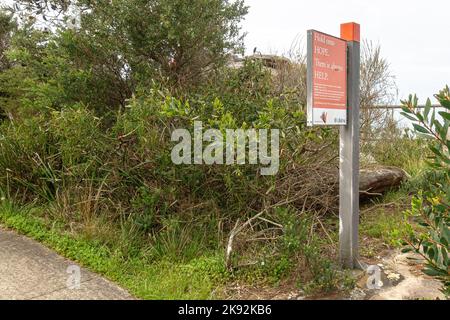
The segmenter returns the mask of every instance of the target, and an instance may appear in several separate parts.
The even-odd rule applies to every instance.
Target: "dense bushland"
[[[46,221],[62,223],[65,229],[97,240],[126,257],[144,254],[151,260],[189,260],[225,247],[230,229],[260,212],[265,214],[237,236],[229,266],[230,271],[243,264],[252,265],[267,261],[263,270],[278,279],[296,265],[288,258],[279,259],[280,255],[305,255],[319,283],[332,288],[332,271],[322,273],[330,264],[313,244],[318,237],[309,231],[317,227],[316,217],[333,212],[337,202],[326,177],[335,173],[337,166],[337,136],[335,130],[306,128],[305,110],[295,89],[304,81],[304,64],[290,67],[300,77],[281,84],[261,62],[247,59],[241,68],[230,68],[225,65],[228,49],[240,50],[237,23],[246,10],[239,2],[231,5],[224,1],[211,1],[206,17],[196,17],[195,23],[204,25],[206,31],[219,14],[225,21],[223,28],[205,39],[205,34],[191,34],[186,25],[157,31],[160,39],[172,34],[175,42],[156,48],[155,39],[147,38],[153,35],[154,17],[142,18],[140,2],[132,3],[127,21],[109,20],[101,4],[82,16],[81,25],[75,30],[59,24],[53,32],[37,28],[35,24],[21,22],[17,31],[6,35],[11,40],[7,55],[10,65],[1,73],[2,111],[5,117],[0,126],[1,167],[0,188],[3,196],[23,204],[33,203],[43,209],[36,214]],[[276,128],[281,130],[280,168],[277,176],[261,176],[258,165],[174,165],[171,160],[171,133],[176,127],[193,131],[193,121],[202,121],[205,129]],[[307,238],[310,247],[303,250],[284,249],[285,222],[302,218],[304,233],[292,233],[289,246],[305,246],[297,237]],[[180,9],[170,2],[160,1],[159,19],[164,20],[169,12],[178,21],[190,20],[191,3],[179,1],[188,12],[172,12]],[[191,55],[182,46],[197,43],[192,37],[208,40],[201,52],[200,65],[191,61],[183,62],[181,55]],[[143,19],[152,25],[131,27]],[[124,10],[119,2],[111,10]],[[328,281],[320,280],[324,274],[330,274]],[[158,51],[151,54],[143,45]],[[93,30],[100,36],[91,37]],[[188,48],[198,55],[198,49]],[[211,63],[204,55],[211,55]],[[117,30],[108,30],[113,24]]]
[[[2,199],[36,208],[31,211],[37,225],[43,224],[96,243],[102,250],[127,261],[138,259],[145,264],[193,261],[208,254],[214,257],[213,265],[199,263],[204,270],[210,267],[222,275],[278,281],[292,274],[304,289],[332,290],[338,287],[341,274],[334,265],[337,223],[334,178],[338,168],[338,135],[335,129],[306,127],[305,102],[305,66],[302,54],[270,70],[257,59],[245,59],[242,67],[234,68],[226,64],[232,55],[242,53],[243,37],[239,24],[248,10],[241,1],[204,0],[112,1],[37,1],[19,0],[11,12],[0,13],[0,191]],[[228,129],[275,128],[280,130],[280,167],[277,176],[261,176],[259,165],[174,165],[171,160],[171,133],[178,128],[186,128],[192,133],[194,121],[202,121],[204,128]],[[417,148],[422,142],[402,134],[392,122],[387,122],[387,112],[372,108],[375,104],[387,103],[395,87],[386,61],[380,57],[380,49],[369,46],[364,60],[362,97],[364,137],[375,136],[381,143],[366,143],[364,149],[380,162],[410,168],[415,166],[411,158],[424,156]],[[398,139],[392,146],[381,142],[393,132]],[[225,248],[230,246],[229,234],[234,234],[231,253],[225,258]],[[400,154],[398,146],[410,145]],[[377,126],[367,125],[373,117]],[[51,234],[45,238],[52,244]]]

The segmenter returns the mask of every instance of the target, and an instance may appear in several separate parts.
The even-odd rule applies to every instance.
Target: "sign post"
[[[341,39],[313,30],[308,30],[307,63],[307,122],[309,126],[320,125],[340,125],[340,151],[339,188],[339,233],[340,261],[343,267],[348,268],[360,267],[358,260],[359,193],[359,95],[360,73],[360,26],[355,23],[341,24]]]
[[[355,23],[347,23],[341,25],[341,38],[347,41],[348,68],[347,72],[348,86],[348,114],[347,125],[340,127],[340,153],[339,192],[339,211],[340,227],[339,231],[340,245],[340,260],[342,265],[347,268],[353,268],[360,267],[358,261],[358,237],[359,215],[359,137],[360,123],[359,119],[360,103],[360,35],[359,25]]]

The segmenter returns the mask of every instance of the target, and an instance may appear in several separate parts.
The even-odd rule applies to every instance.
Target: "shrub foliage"
[[[409,100],[404,102],[403,115],[412,121],[417,134],[429,140],[429,147],[433,154],[432,160],[427,163],[435,170],[442,173],[441,178],[427,187],[417,196],[413,198],[412,207],[410,213],[423,228],[417,232],[412,231],[405,251],[413,250],[425,258],[427,262],[424,272],[430,276],[434,276],[442,280],[444,284],[444,292],[448,295],[450,291],[450,273],[448,256],[450,239],[450,156],[449,152],[450,142],[448,133],[450,122],[450,91],[447,87],[435,96],[445,111],[432,111],[431,101],[428,99],[425,109],[421,111],[417,109],[417,98],[410,96]],[[438,112],[440,119],[436,117]]]

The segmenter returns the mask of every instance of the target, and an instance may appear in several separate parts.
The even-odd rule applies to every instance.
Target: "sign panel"
[[[307,91],[308,95],[307,104],[307,121],[309,126],[318,125],[347,125],[347,48],[346,41],[314,30],[308,30],[307,75]]]

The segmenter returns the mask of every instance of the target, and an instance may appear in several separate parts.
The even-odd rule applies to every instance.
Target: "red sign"
[[[311,30],[309,35],[308,76],[309,94],[308,105],[309,125],[345,125],[347,118],[347,50],[346,41],[326,34]]]

